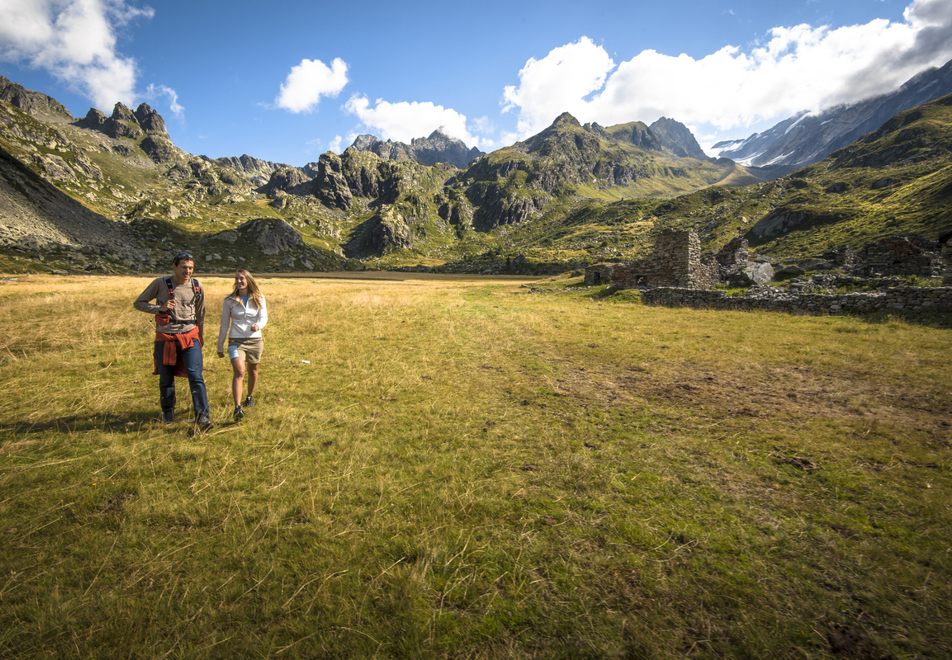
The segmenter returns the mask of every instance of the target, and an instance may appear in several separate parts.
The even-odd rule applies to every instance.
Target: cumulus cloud
[[[438,129],[447,135],[461,139],[467,146],[479,146],[480,139],[472,135],[468,129],[466,116],[452,109],[428,102],[403,102],[391,103],[378,98],[373,105],[365,96],[354,95],[344,106],[345,110],[357,116],[365,127],[379,138],[409,143],[413,138],[426,137]]]
[[[589,103],[584,97],[602,88],[609,73],[616,65],[603,49],[586,36],[577,42],[556,48],[540,61],[532,57],[519,73],[520,86],[507,86],[504,91],[504,112],[517,108],[519,112],[517,133],[524,136],[534,133],[548,125],[557,115],[567,111],[577,116],[586,114]]]
[[[118,100],[130,105],[134,102],[134,90],[137,72],[135,60],[117,53],[116,31],[137,18],[152,19],[153,9],[132,7],[122,0],[0,0],[0,60],[43,69],[93,102],[96,107],[108,112]]]
[[[880,19],[865,24],[837,27],[800,25],[772,28],[763,42],[744,50],[732,45],[699,59],[685,55],[673,56],[647,50],[616,66],[606,51],[587,38],[555,49],[540,60],[530,59],[519,74],[519,85],[504,88],[504,111],[518,111],[517,135],[509,136],[518,140],[542,130],[566,110],[583,122],[596,121],[605,125],[637,120],[649,123],[664,115],[689,124],[706,124],[718,130],[751,126],[758,122],[781,119],[803,110],[815,110],[835,104],[855,102],[891,90],[928,66],[940,66],[952,57],[952,3],[947,0],[914,0],[906,9],[901,23]]]
[[[341,58],[335,58],[329,67],[319,60],[311,60],[305,59],[293,68],[280,88],[280,93],[276,100],[276,105],[295,113],[309,112],[317,106],[322,96],[336,97],[348,82],[348,66]]]
[[[184,107],[178,103],[178,96],[175,90],[163,85],[158,85],[150,84],[146,91],[146,99],[155,105],[160,97],[168,97],[169,107],[173,114],[180,120],[184,120]]]

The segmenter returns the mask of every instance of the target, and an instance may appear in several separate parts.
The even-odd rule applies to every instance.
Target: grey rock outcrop
[[[19,84],[11,81],[0,75],[0,100],[8,102],[32,116],[53,121],[72,121],[74,118],[67,108],[53,98],[45,94],[26,89]]]
[[[297,168],[290,167],[286,167],[277,170],[271,173],[268,183],[259,190],[269,196],[273,196],[279,191],[287,193],[305,184],[309,183],[311,179],[305,175],[303,171]]]
[[[144,138],[140,144],[141,149],[156,163],[163,163],[168,162],[174,159],[177,153],[177,149],[174,145],[171,140],[160,135],[149,135]]]
[[[261,250],[264,254],[275,255],[299,249],[304,246],[303,238],[295,229],[282,220],[276,219],[257,219],[247,221],[238,228],[239,234],[250,238]]]
[[[112,115],[108,117],[97,109],[91,108],[83,119],[76,121],[75,126],[100,132],[113,138],[125,138],[137,140],[145,136],[153,137],[154,141],[158,143],[167,142],[171,145],[164,120],[159,113],[154,110],[146,103],[141,103],[134,112],[122,103],[116,103]]]
[[[166,126],[164,120],[161,115],[145,103],[141,103],[137,108],[133,114],[140,127],[148,134],[168,137]]]
[[[358,257],[369,254],[382,254],[393,249],[408,248],[413,247],[413,237],[411,229],[405,218],[398,213],[391,207],[383,208],[371,218],[360,225],[355,231],[351,240],[346,247],[346,251],[349,255]]]
[[[266,161],[245,154],[239,157],[223,157],[211,161],[223,167],[229,167],[240,174],[254,187],[259,187],[267,185],[272,174],[278,170],[291,167],[285,164]]]
[[[329,207],[347,211],[353,204],[353,196],[347,181],[342,172],[342,165],[341,158],[335,154],[325,153],[319,158],[317,176],[312,180],[310,191],[321,203]]]

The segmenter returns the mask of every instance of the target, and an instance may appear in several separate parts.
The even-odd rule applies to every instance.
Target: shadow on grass
[[[33,422],[29,421],[14,422],[10,430],[12,434],[22,436],[54,432],[59,433],[99,431],[130,433],[139,431],[141,427],[148,425],[163,425],[160,411],[132,411],[118,415],[109,414],[105,415],[79,415],[67,416]],[[191,415],[184,411],[176,416],[178,421],[191,421]]]

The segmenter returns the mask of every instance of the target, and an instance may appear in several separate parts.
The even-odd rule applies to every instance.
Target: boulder
[[[794,265],[790,265],[777,270],[774,274],[774,278],[778,280],[783,280],[803,276],[806,271],[801,267]]]
[[[748,263],[745,267],[731,274],[729,282],[732,286],[745,287],[764,284],[770,281],[774,278],[774,268],[768,263]]]

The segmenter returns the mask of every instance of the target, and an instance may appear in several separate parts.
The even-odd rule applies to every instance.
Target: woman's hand
[[[261,329],[260,328],[258,324],[254,324],[250,327],[253,332],[257,332]]]

